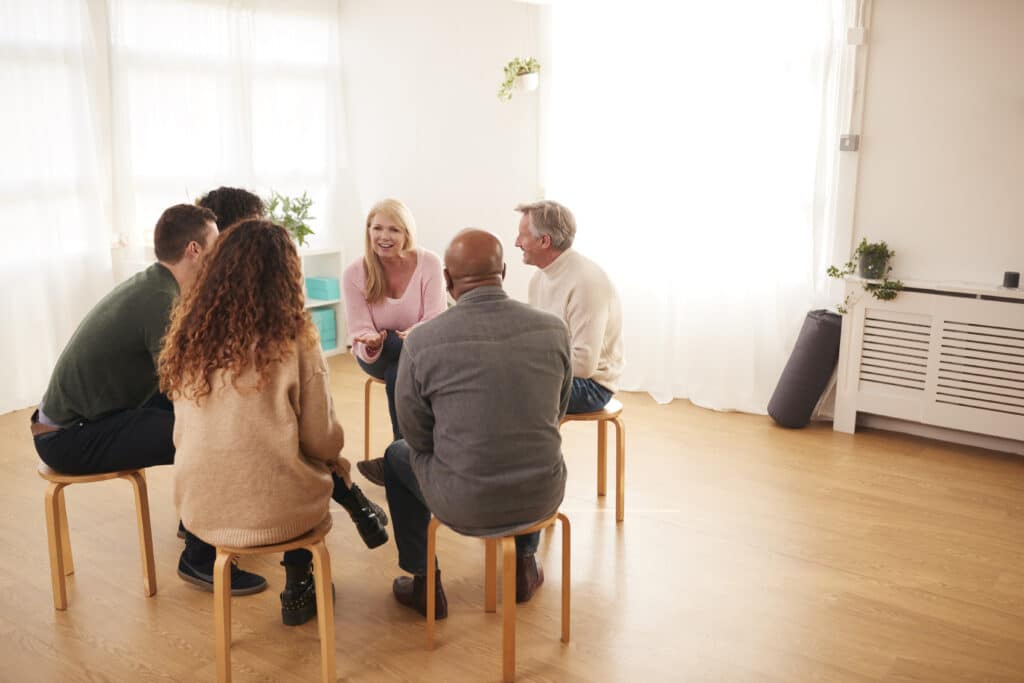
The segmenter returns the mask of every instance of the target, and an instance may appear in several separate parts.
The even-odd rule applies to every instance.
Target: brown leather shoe
[[[357,461],[356,466],[360,473],[370,482],[380,486],[385,486],[384,471],[384,457],[380,457],[368,460]]]
[[[529,601],[537,590],[544,582],[544,575],[541,563],[533,555],[516,556],[516,603],[523,603]]]
[[[404,576],[395,579],[393,583],[393,593],[397,601],[401,604],[415,610],[425,617],[427,613],[426,598],[426,578],[421,576],[408,577]],[[435,607],[435,619],[439,620],[447,618],[447,602],[440,579],[440,572],[436,574]]]

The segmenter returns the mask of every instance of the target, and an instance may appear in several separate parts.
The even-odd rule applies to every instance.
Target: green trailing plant
[[[524,59],[517,57],[507,63],[504,68],[504,81],[502,82],[497,95],[499,100],[506,101],[510,100],[512,96],[512,89],[516,78],[531,73],[538,73],[541,67],[535,58],[531,58]]]
[[[864,237],[852,254],[851,259],[840,268],[833,265],[828,267],[827,276],[841,279],[858,271],[864,282],[862,287],[877,299],[887,301],[894,299],[903,288],[903,283],[899,280],[890,280],[888,276],[892,269],[890,261],[895,252],[890,249],[885,241],[870,243]],[[846,314],[853,295],[849,294],[836,309],[841,314]]]
[[[309,215],[309,210],[312,204],[312,200],[305,192],[299,197],[291,197],[272,191],[271,197],[265,202],[269,218],[286,229],[300,246],[304,246],[306,237],[315,233],[307,223],[315,218]]]

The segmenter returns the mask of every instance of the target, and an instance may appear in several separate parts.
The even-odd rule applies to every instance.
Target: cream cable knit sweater
[[[573,375],[580,379],[591,379],[613,392],[618,390],[618,383],[623,367],[622,322],[621,306],[615,287],[605,273],[598,265],[572,249],[567,249],[550,264],[533,275],[529,284],[528,300],[531,305],[560,317],[567,323],[571,340]]]

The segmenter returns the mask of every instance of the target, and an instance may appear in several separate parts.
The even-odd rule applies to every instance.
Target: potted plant
[[[306,237],[315,233],[306,222],[315,219],[308,214],[312,201],[305,192],[299,197],[289,197],[272,190],[271,197],[265,201],[268,215],[271,220],[285,228],[296,241],[299,246],[304,246]]]
[[[864,280],[863,287],[877,299],[886,301],[894,299],[899,291],[903,290],[903,283],[898,280],[890,280],[888,276],[892,269],[889,263],[895,252],[889,249],[885,241],[870,243],[863,237],[850,259],[841,269],[830,265],[827,271],[828,276],[841,279],[858,271],[860,276]],[[841,314],[847,313],[852,294],[848,295],[841,304],[837,306],[837,311]]]
[[[507,63],[504,68],[504,80],[501,84],[498,93],[499,100],[506,101],[511,99],[513,86],[520,90],[530,91],[538,88],[540,65],[535,58],[522,59],[517,57]]]

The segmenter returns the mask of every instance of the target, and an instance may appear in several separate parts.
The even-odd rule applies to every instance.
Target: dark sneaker
[[[385,527],[388,522],[388,518],[381,507],[367,499],[357,485],[352,484],[352,486],[334,499],[347,510],[365,544],[371,549],[386,543],[388,539],[388,534]]]
[[[189,563],[183,552],[179,561],[178,572],[179,577],[188,582],[207,592],[213,592],[213,572],[214,562],[193,564]],[[240,569],[234,561],[231,568],[231,595],[237,596],[247,595],[257,593],[266,589],[267,583],[263,577]]]
[[[381,486],[385,486],[384,469],[384,457],[380,457],[368,460],[357,461],[356,465],[359,472],[369,481],[374,484]]]
[[[416,576],[412,577],[402,576],[393,580],[393,594],[397,601],[401,604],[415,610],[425,617],[427,613],[426,588],[426,576]],[[436,575],[435,598],[435,619],[446,619],[448,606],[441,582],[440,571]]]

